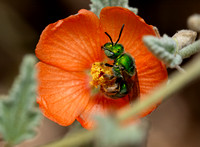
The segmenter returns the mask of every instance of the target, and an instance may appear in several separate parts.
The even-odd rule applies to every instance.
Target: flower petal
[[[139,47],[139,51],[137,52],[141,52],[140,49],[141,44],[140,44],[142,41],[142,37],[145,35],[155,35],[153,28],[153,26],[146,24],[143,19],[136,15],[134,13],[127,9],[120,7],[105,7],[107,8],[103,8],[100,14],[100,22],[103,29],[106,32],[111,36],[114,42],[116,42],[119,36],[119,34],[123,24],[125,25],[120,39],[119,42],[120,43],[124,46],[126,52],[132,51],[136,52]],[[109,41],[109,39],[107,36],[107,41]]]
[[[103,56],[102,55],[101,47],[100,42],[100,34],[99,24],[100,26],[99,20],[95,14],[87,10],[80,10],[78,14],[69,17],[62,20],[60,20],[55,23],[48,25],[43,32],[41,36],[38,44],[36,48],[36,55],[41,61],[54,66],[58,67],[67,71],[82,71],[91,68],[92,63],[99,61],[102,61]]]
[[[129,102],[128,97],[121,98],[119,99],[115,99],[107,98],[103,95],[102,94],[98,94],[93,97],[92,97],[84,111],[81,114],[77,119],[81,124],[84,128],[89,129],[91,129],[95,127],[95,121],[94,116],[101,115],[105,115],[109,112],[110,113],[114,112],[119,109],[128,104],[129,104]]]
[[[136,64],[138,73],[138,77],[139,81],[140,89],[141,96],[145,94],[149,93],[163,82],[165,82],[166,81],[168,77],[167,72],[165,65],[158,61],[158,59],[153,56],[145,55],[136,61]]]
[[[45,116],[61,125],[70,125],[81,112],[83,111],[87,104],[89,100],[89,96],[88,79],[85,73],[81,72],[66,72],[66,71],[41,62],[40,61],[37,65],[38,70],[39,68],[38,78],[40,79],[39,84],[38,95],[37,101]]]

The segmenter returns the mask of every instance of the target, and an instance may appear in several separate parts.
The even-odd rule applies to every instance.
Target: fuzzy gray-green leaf
[[[99,16],[101,9],[108,6],[118,6],[126,8],[130,10],[136,14],[138,13],[138,9],[136,8],[129,7],[128,2],[128,0],[91,0],[92,5],[91,3],[90,5],[91,9],[90,10],[96,14],[98,16]]]
[[[146,135],[146,131],[147,127],[146,123],[137,123],[127,126],[121,126],[118,121],[114,118],[108,117],[104,118],[100,117],[97,117],[98,122],[98,127],[95,138],[96,138],[96,142],[98,147],[104,147],[106,146],[113,147],[129,145],[135,146],[133,145],[141,145],[142,141],[144,141],[144,139]]]
[[[14,82],[14,83],[7,98],[1,99],[0,104],[0,131],[4,139],[8,144],[12,145],[17,144],[26,139],[32,138],[35,134],[34,130],[40,119],[40,114],[35,107],[36,93],[36,88],[37,84],[36,79],[36,73],[35,66],[36,60],[34,56],[30,55],[26,55],[24,58],[20,68],[20,73],[19,75]]]
[[[158,38],[153,36],[145,36],[143,39],[143,40],[145,44],[152,53],[158,58],[164,62],[167,66],[171,68],[175,68],[176,66],[180,65],[182,61],[182,57],[178,54],[176,53],[177,45],[175,41],[171,38],[166,35],[165,34],[162,38]]]
[[[178,55],[179,53],[183,59],[186,58],[187,58],[194,54],[198,52],[200,52],[200,40],[197,40],[197,41],[185,47],[178,51]]]

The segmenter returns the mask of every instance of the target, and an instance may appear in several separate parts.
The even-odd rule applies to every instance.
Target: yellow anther
[[[99,85],[103,85],[102,86],[108,83],[108,77],[114,76],[113,75],[112,67],[106,66],[105,63],[99,62],[95,62],[92,66],[91,70],[92,80],[90,83],[92,85],[96,87]]]

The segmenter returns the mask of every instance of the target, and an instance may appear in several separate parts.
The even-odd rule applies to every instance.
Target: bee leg
[[[128,94],[128,90],[126,82],[121,78],[118,78],[116,81],[116,85],[117,83],[119,87],[117,88],[119,88],[118,91],[115,96],[116,99],[119,98],[126,96]]]
[[[107,93],[113,93],[114,94],[118,92],[119,86],[117,83],[113,83],[115,84],[109,86],[104,89]]]
[[[114,73],[115,76],[119,78],[123,78],[122,73],[122,72],[124,69],[124,67],[116,65],[114,65],[112,69]]]
[[[115,99],[115,95],[120,92],[118,91],[120,90],[119,87],[119,83],[113,83],[112,85],[106,86],[108,85],[101,86],[101,90],[105,93],[104,94],[110,97]]]
[[[105,66],[112,67],[114,66],[107,63],[105,63]]]
[[[120,92],[118,92],[122,95],[124,95],[128,94],[128,91],[127,84],[124,82],[123,81],[120,85]]]
[[[111,80],[115,77],[112,75],[104,74],[103,77],[106,79]]]

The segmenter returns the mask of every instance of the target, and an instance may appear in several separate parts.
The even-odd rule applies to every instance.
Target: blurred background
[[[0,94],[7,94],[9,89],[10,88],[15,77],[18,73],[18,68],[23,56],[28,53],[32,53],[33,54],[40,35],[43,29],[49,24],[73,14],[77,13],[79,9],[90,9],[89,6],[90,0],[11,0],[0,0]],[[200,95],[197,90],[200,90],[200,79],[198,79],[161,104],[148,118],[150,123],[149,133],[147,143],[147,147],[200,147],[200,105]],[[187,29],[187,18],[194,13],[200,13],[200,0],[130,0],[129,4],[133,7],[137,7],[139,10],[139,15],[149,24],[156,26],[159,30],[161,35],[166,34],[171,36],[179,30],[183,29]],[[38,129],[39,133],[37,137],[29,141],[28,140],[18,147],[30,146],[35,146],[56,140],[64,135],[68,131],[68,127],[62,127],[46,119],[43,119],[41,125]],[[195,57],[192,57],[183,62],[184,65]],[[174,70],[169,70],[170,74]]]

